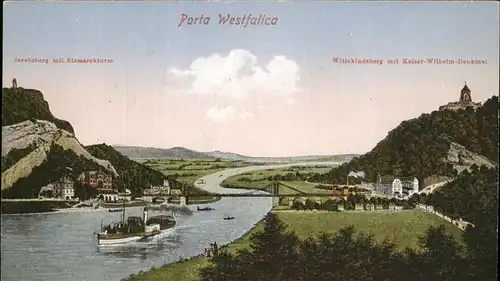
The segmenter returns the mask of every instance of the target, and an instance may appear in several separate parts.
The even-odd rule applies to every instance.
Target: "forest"
[[[498,201],[498,167],[489,169],[483,166],[479,167],[474,164],[471,168],[471,172],[465,171],[459,175],[457,179],[440,188],[434,192],[428,195],[419,196],[418,202],[425,204],[434,206],[434,209],[453,218],[461,218],[472,223],[481,219],[484,209]]]
[[[105,144],[94,145],[86,146],[85,149],[92,155],[97,158],[109,161],[115,168],[120,177],[114,180],[114,187],[119,190],[129,189],[132,193],[133,196],[142,194],[143,190],[148,188],[152,185],[157,186],[163,185],[163,180],[168,179],[169,183],[172,188],[182,188],[181,183],[176,180],[172,177],[168,177],[161,173],[135,161],[131,160],[117,151],[112,147]]]

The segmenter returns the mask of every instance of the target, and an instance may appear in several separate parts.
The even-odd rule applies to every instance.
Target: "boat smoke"
[[[192,215],[193,211],[187,206],[182,206],[175,204],[163,204],[157,205],[151,204],[147,206],[149,209],[162,212],[163,211],[168,212],[172,211],[180,214],[187,215]]]

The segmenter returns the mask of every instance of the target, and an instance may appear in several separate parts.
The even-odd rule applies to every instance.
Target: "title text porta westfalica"
[[[277,26],[279,18],[275,17],[271,17],[264,14],[254,15],[250,14],[241,16],[234,16],[228,13],[229,14],[218,14],[218,25],[234,25],[243,27],[260,25],[263,26]],[[202,15],[194,17],[183,13],[180,16],[180,21],[178,27],[185,25],[207,25],[211,24],[211,17],[209,16]]]

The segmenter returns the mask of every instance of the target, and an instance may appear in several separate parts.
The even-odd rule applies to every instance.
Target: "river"
[[[167,231],[147,242],[139,242],[124,246],[98,249],[96,238],[93,233],[98,231],[102,220],[104,224],[119,220],[122,213],[110,213],[106,211],[82,211],[13,215],[1,215],[1,281],[46,280],[56,281],[79,280],[99,281],[112,280],[116,281],[140,271],[200,254],[211,243],[215,241],[220,245],[229,243],[242,236],[272,208],[272,197],[247,197],[231,198],[227,197],[208,205],[216,210],[209,212],[195,212],[191,215],[178,215],[178,222],[175,228]],[[197,186],[211,192],[220,193],[229,193],[248,192],[245,190],[221,188],[220,183],[225,179],[233,175],[252,171],[302,165],[334,165],[339,164],[334,162],[308,162],[304,163],[264,166],[253,166],[226,170],[203,177],[205,183]],[[127,208],[127,216],[133,215],[141,216],[142,207]],[[235,216],[234,220],[226,221],[221,218],[228,215]],[[198,205],[189,205],[194,211]]]

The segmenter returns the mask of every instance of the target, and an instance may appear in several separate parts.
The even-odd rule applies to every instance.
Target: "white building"
[[[75,195],[74,192],[74,181],[71,179],[67,177],[63,177],[57,181],[49,184],[41,189],[44,190],[52,190],[53,197],[65,199],[73,199]]]
[[[404,194],[403,198],[404,197],[411,197],[413,194],[418,193],[419,189],[419,182],[417,178],[415,177],[413,178],[404,178],[400,179],[402,188],[401,191],[402,194]]]
[[[153,186],[151,185],[149,189],[145,189],[144,191],[144,195],[150,196],[161,195],[170,195],[171,193],[171,189],[168,180],[164,180],[162,186]]]
[[[397,193],[402,194],[403,190],[403,185],[400,179],[399,178],[395,178],[397,179],[394,179],[391,186],[392,188],[392,194],[393,194]]]
[[[101,197],[102,195],[102,200],[104,200],[106,202],[119,202],[120,197],[118,193],[114,192],[110,193],[102,194],[98,197]]]
[[[415,177],[392,177],[384,177],[383,178],[379,177],[378,183],[376,184],[374,189],[375,193],[376,193],[388,196],[400,197],[404,197],[408,196],[409,197],[415,193],[417,193],[419,189],[419,180]]]

